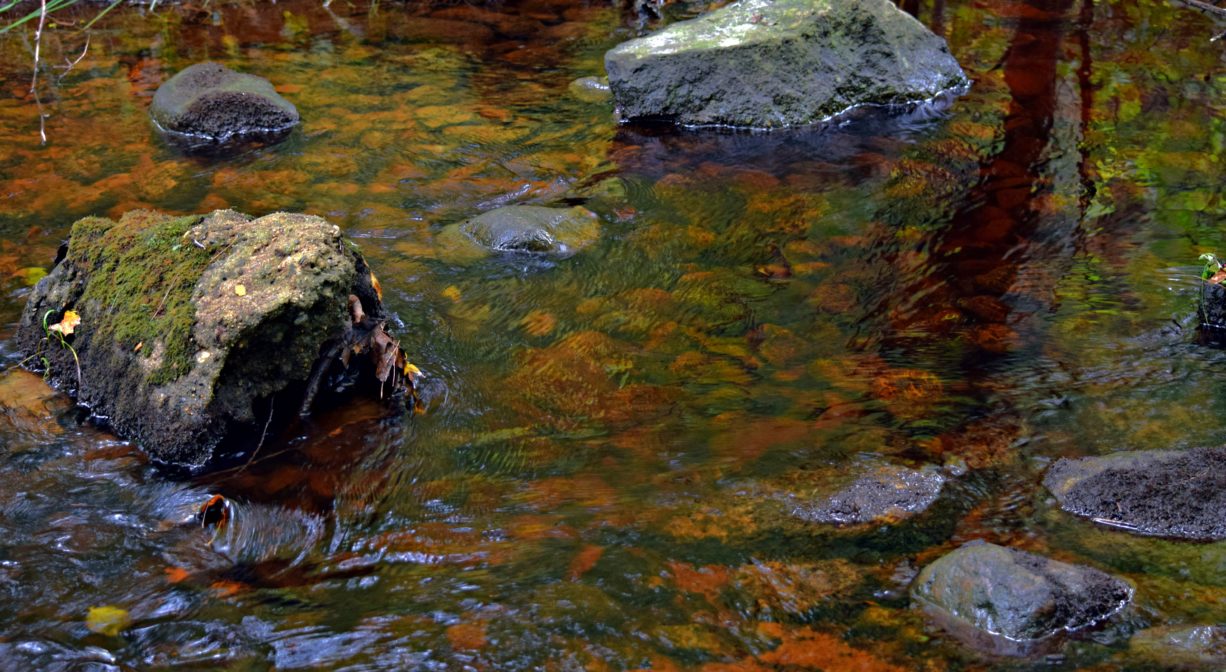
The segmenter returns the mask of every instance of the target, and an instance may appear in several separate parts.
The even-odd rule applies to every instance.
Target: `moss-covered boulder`
[[[135,210],[118,221],[94,217],[75,222],[64,253],[51,273],[36,285],[25,308],[17,334],[18,345],[63,388],[120,436],[134,440],[160,462],[199,468],[219,454],[250,450],[264,439],[267,429],[310,409],[324,374],[360,332],[383,334],[384,311],[366,262],[335,226],[315,216],[278,213],[256,219],[231,211],[182,217]]]
[[[943,40],[887,0],[742,0],[692,20],[676,23],[652,35],[620,44],[605,55],[605,64],[613,97],[621,119],[664,118],[683,124],[767,128],[814,123],[862,104],[903,104],[927,100],[968,82]]]
[[[149,113],[160,128],[184,141],[225,142],[248,139],[275,140],[284,137],[301,119],[294,105],[277,93],[271,83],[261,77],[235,72],[218,63],[205,62],[192,65],[178,73],[156,90]]]
[[[1031,553],[982,542],[971,542],[938,559],[923,569],[912,586],[911,595],[916,602],[957,636],[975,632],[1015,642],[1036,642],[1061,632],[1070,632],[1090,626],[1112,616],[1130,602],[1134,589],[1122,580],[1093,568],[1065,563]]]

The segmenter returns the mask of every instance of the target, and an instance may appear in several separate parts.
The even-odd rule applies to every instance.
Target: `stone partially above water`
[[[797,516],[810,522],[844,524],[861,524],[886,519],[905,519],[924,511],[939,497],[945,482],[944,476],[935,469],[927,468],[918,470],[890,464],[873,465],[862,471],[854,481],[831,495],[817,498],[815,502],[799,506],[794,510]]]
[[[524,205],[514,205],[491,210],[464,222],[446,227],[438,236],[444,258],[456,260],[478,258],[492,252],[510,252],[543,254],[558,257],[569,257],[599,239],[600,226],[597,215],[583,207],[558,208]]]
[[[1226,539],[1226,447],[1175,451],[1134,451],[1077,459],[1062,458],[1049,469],[1043,483],[1056,497],[1064,511],[1092,519],[1098,523],[1140,534],[1202,541]]]
[[[1126,582],[1093,568],[1069,564],[1026,552],[978,541],[968,543],[931,563],[920,572],[911,589],[913,599],[956,635],[966,635],[968,628],[990,636],[1001,637],[1013,642],[1034,642],[1062,632],[1075,631],[1101,622],[1123,608],[1132,599],[1133,589]]]
[[[606,53],[605,63],[613,98],[622,119],[659,118],[687,125],[718,125],[759,128],[772,128],[818,122],[862,104],[903,104],[920,102],[965,85],[969,82],[943,40],[887,0],[742,0],[695,19],[673,24],[655,34],[623,43]]]
[[[160,462],[187,467],[201,467],[222,448],[252,449],[272,422],[274,409],[286,421],[309,407],[315,397],[317,373],[328,371],[335,359],[324,357],[362,332],[381,331],[385,314],[366,263],[335,225],[315,216],[278,213],[256,219],[231,211],[181,217],[136,210],[116,221],[92,216],[74,223],[64,256],[29,296],[16,336],[18,344],[36,366],[41,361],[52,381],[75,393],[76,398],[121,437],[133,440]]]
[[[181,71],[162,85],[155,94],[149,112],[161,129],[186,139],[222,143],[234,140],[250,139],[273,140],[281,138],[299,123],[300,117],[294,105],[278,94],[268,80],[252,75],[235,72],[218,63],[206,62],[193,65]]]

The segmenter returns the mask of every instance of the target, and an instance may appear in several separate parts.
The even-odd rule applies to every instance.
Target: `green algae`
[[[191,369],[192,331],[195,320],[195,307],[190,298],[200,276],[216,256],[216,250],[204,250],[183,237],[184,233],[201,220],[201,216],[170,217],[147,211],[136,211],[125,215],[119,222],[97,217],[82,219],[73,226],[67,262],[88,271],[90,278],[78,300],[95,324],[85,324],[82,328],[93,329],[95,342],[114,342],[129,351],[139,350],[154,369],[150,381],[158,385],[175,380]]]

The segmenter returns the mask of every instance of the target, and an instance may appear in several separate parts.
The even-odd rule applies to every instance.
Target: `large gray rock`
[[[1178,451],[1134,451],[1077,459],[1062,458],[1051,467],[1045,477],[1044,484],[1055,496],[1064,510],[1099,523],[1138,534],[1196,540],[1226,540],[1226,447]]]
[[[966,626],[980,632],[1018,642],[1040,640],[1061,632],[1078,630],[1102,621],[1120,610],[1131,600],[1134,589],[1124,581],[1092,568],[1064,563],[1037,555],[984,542],[971,542],[940,558],[923,569],[912,586],[912,598],[944,623]]]
[[[698,18],[674,24],[650,36],[625,42],[606,53],[605,64],[614,100],[622,119],[665,118],[683,124],[771,128],[817,122],[862,104],[902,104],[925,100],[967,83],[967,79],[942,39],[887,0],[742,0]]]
[[[218,142],[247,138],[274,139],[281,137],[299,123],[300,117],[294,105],[279,95],[267,80],[253,75],[237,73],[217,63],[205,62],[193,65],[179,72],[159,88],[153,98],[150,114],[162,130],[184,136]]]
[[[926,510],[939,496],[946,480],[938,470],[927,468],[918,470],[890,464],[880,464],[863,468],[852,481],[835,492],[797,506],[794,511],[798,517],[813,522],[843,524],[860,524],[886,519],[905,519]]]
[[[383,309],[366,263],[335,225],[313,216],[279,213],[255,219],[230,211],[181,217],[135,210],[117,222],[92,216],[73,225],[64,258],[31,292],[17,331],[18,344],[49,376],[121,436],[133,440],[160,462],[189,467],[205,465],[219,448],[251,449],[263,436],[274,410],[287,421],[313,401],[316,366],[332,364],[322,353],[336,352],[363,330],[382,332]]]
[[[465,260],[482,256],[491,252],[512,252],[544,254],[557,257],[568,257],[599,239],[600,230],[598,216],[583,207],[557,208],[523,205],[515,205],[493,209],[464,222],[446,227],[439,234],[441,253],[446,259]]]

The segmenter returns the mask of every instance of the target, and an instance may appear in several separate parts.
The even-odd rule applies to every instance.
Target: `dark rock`
[[[1226,627],[1219,625],[1201,625],[1197,626],[1175,626],[1150,628],[1136,633],[1131,639],[1128,653],[1130,660],[1142,660],[1161,665],[1163,669],[1211,669],[1220,670],[1226,667]]]
[[[622,119],[663,118],[682,124],[771,128],[816,122],[864,104],[898,105],[924,101],[967,84],[967,79],[942,39],[887,0],[742,0],[695,19],[674,24],[652,35],[624,43],[606,53],[605,64],[614,100]]]
[[[1043,483],[1056,497],[1065,511],[1091,519],[1096,522],[1139,534],[1197,540],[1226,540],[1226,448],[1203,448],[1184,451],[1147,451],[1123,452],[1097,457],[1058,460],[1048,471]]]
[[[819,498],[816,503],[798,506],[794,513],[804,520],[823,523],[860,524],[888,518],[905,519],[926,510],[939,496],[945,483],[945,477],[933,468],[917,470],[883,463],[866,469],[852,482],[833,494]]]
[[[300,122],[299,115],[294,105],[279,95],[267,80],[253,75],[237,73],[217,63],[206,62],[193,65],[181,71],[162,85],[155,93],[149,113],[162,130],[191,140],[198,139],[213,142],[226,142],[245,139],[274,140],[282,137]]]
[[[520,205],[514,205],[491,210],[462,223],[447,227],[438,235],[443,255],[452,259],[465,259],[483,256],[491,251],[545,254],[560,257],[568,257],[596,241],[600,230],[598,218],[594,213],[582,207],[560,208]]]
[[[1198,311],[1200,326],[1205,329],[1212,331],[1217,336],[1226,335],[1226,286],[1202,280]]]
[[[1115,614],[1131,600],[1134,589],[1126,582],[1096,569],[1061,562],[1026,552],[977,541],[969,543],[931,563],[921,571],[911,589],[913,599],[957,635],[959,625],[978,632],[1016,642],[1030,642],[1091,626]]]
[[[117,221],[93,217],[74,223],[64,259],[32,290],[15,337],[21,349],[44,363],[53,382],[69,390],[119,435],[133,440],[160,462],[187,467],[201,467],[217,453],[254,447],[275,412],[287,420],[309,407],[318,388],[313,384],[332,362],[324,353],[338,353],[358,329],[377,324],[380,334],[385,314],[366,263],[336,226],[314,216],[280,213],[254,219],[229,210],[202,216],[173,217],[149,211],[134,211]],[[73,333],[64,336],[48,329],[71,311],[81,318]],[[356,296],[366,320],[354,325],[349,297]]]

